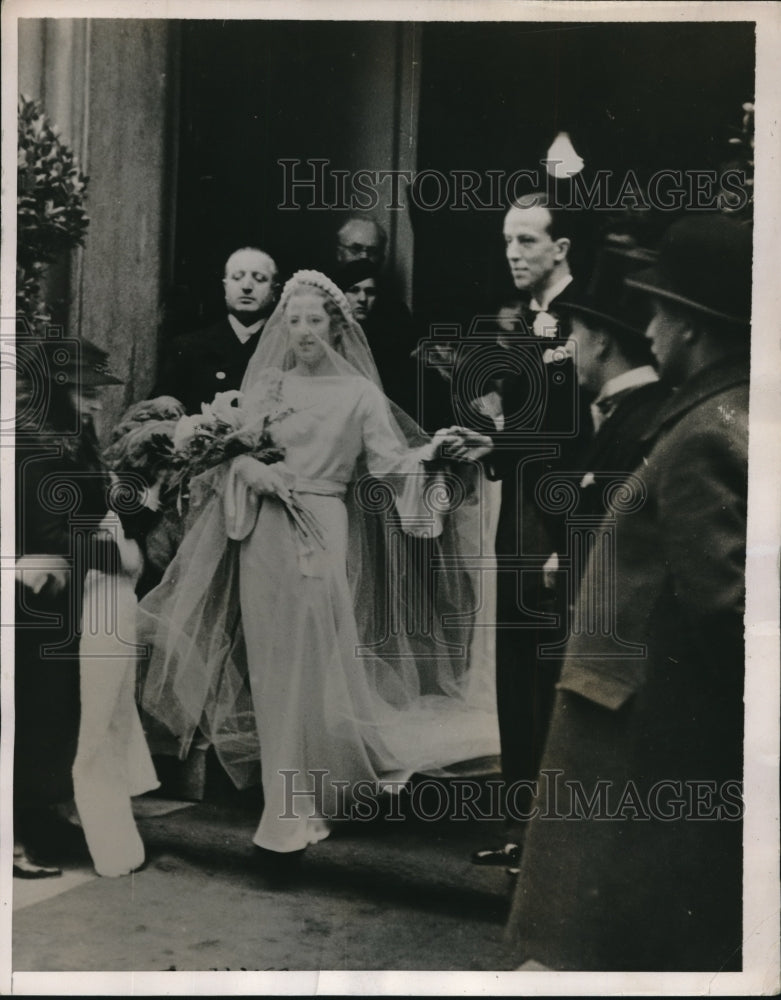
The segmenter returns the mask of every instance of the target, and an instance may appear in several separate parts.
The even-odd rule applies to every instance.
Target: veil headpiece
[[[338,346],[325,345],[333,370],[344,375],[361,375],[382,389],[382,383],[364,332],[353,316],[345,295],[330,278],[317,270],[299,270],[285,284],[278,304],[264,328],[246,371],[241,388],[245,394],[262,379],[266,369],[290,370],[296,363],[289,346],[289,333],[286,319],[288,303],[295,293],[310,287],[329,301],[332,332],[338,332]],[[338,324],[338,331],[333,331],[334,323]]]
[[[471,636],[468,609],[475,607],[471,584],[460,568],[461,531],[455,518],[447,518],[442,536],[423,543],[400,532],[393,504],[385,502],[385,493],[371,488],[373,481],[362,458],[345,501],[348,516],[347,563],[364,675],[382,701],[424,717],[427,731],[461,749],[441,748],[441,762],[494,753],[494,689],[473,683],[469,669]],[[198,513],[162,583],[140,603],[140,622],[154,649],[144,697],[148,710],[177,735],[186,750],[198,726],[214,745],[221,760],[240,788],[257,778],[259,752],[252,705],[246,680],[248,670],[240,616],[238,546],[227,537],[219,479],[205,483]],[[329,360],[328,373],[364,378],[383,389],[364,331],[353,318],[346,297],[325,274],[306,269],[295,273],[284,287],[277,306],[261,334],[241,387],[247,402],[277,388],[296,362],[290,349],[286,313],[290,299],[299,289],[314,288],[326,298],[335,345],[325,344]],[[429,440],[412,419],[386,397],[390,425],[399,442],[399,454]],[[423,598],[432,627],[407,635],[403,628],[382,632],[391,607],[398,621],[406,620]],[[430,575],[422,567],[425,554],[427,566],[446,565],[450,572]],[[471,717],[479,720],[481,736],[475,743],[471,736]],[[447,624],[448,617],[460,619],[454,626]]]
[[[330,295],[346,316],[350,316],[351,312],[348,301],[342,290],[329,278],[321,272],[309,269],[303,269],[294,273],[292,277],[285,283],[280,298],[279,305],[284,307],[289,299],[292,292],[296,290],[302,285],[311,285]]]

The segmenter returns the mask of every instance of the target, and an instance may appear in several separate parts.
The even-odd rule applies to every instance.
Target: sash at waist
[[[293,492],[307,494],[344,498],[347,491],[347,484],[335,481],[323,479],[309,479],[301,477],[297,477],[293,488]]]

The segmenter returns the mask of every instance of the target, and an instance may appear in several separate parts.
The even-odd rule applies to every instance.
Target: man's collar
[[[530,303],[530,307],[535,311],[547,311],[552,301],[572,282],[573,278],[572,274],[566,274],[560,279],[548,288],[544,292],[540,299],[532,297]]]
[[[677,420],[685,413],[709,397],[741,384],[749,384],[749,359],[738,356],[724,358],[702,369],[679,386],[673,393],[643,433],[642,440],[652,440],[662,427]]]
[[[631,388],[635,388],[658,381],[658,374],[650,364],[628,370],[610,379],[604,383],[596,399],[595,404],[601,400],[614,396],[618,393]]]
[[[228,314],[227,318],[229,323],[235,334],[241,343],[245,343],[266,324],[266,318],[262,317],[249,326],[245,326],[232,314]]]

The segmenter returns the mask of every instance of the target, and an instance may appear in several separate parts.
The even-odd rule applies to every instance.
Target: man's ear
[[[561,237],[555,241],[556,247],[556,257],[557,261],[562,261],[566,259],[571,246],[571,240],[566,237]]]
[[[595,339],[597,356],[602,360],[609,353],[613,345],[613,340],[609,333],[604,330],[597,330],[593,335]]]

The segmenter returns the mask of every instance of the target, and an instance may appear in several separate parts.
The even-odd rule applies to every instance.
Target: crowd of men
[[[752,242],[750,226],[722,213],[682,216],[664,234],[655,266],[600,286],[572,273],[569,215],[536,194],[511,205],[502,223],[507,262],[517,297],[499,306],[481,408],[475,406],[464,446],[502,486],[497,535],[497,700],[507,820],[506,839],[474,853],[475,864],[505,865],[517,878],[509,930],[523,958],[553,969],[699,970],[741,968],[743,645]],[[170,344],[156,391],[180,398],[191,413],[221,390],[236,388],[277,296],[278,278],[274,260],[258,248],[241,248],[227,259],[224,280],[227,319]],[[376,220],[355,217],[338,230],[332,273],[365,331],[389,398],[413,415],[417,413],[414,323],[408,309],[381,286],[388,240]],[[460,364],[468,367],[481,347],[465,344]],[[458,361],[446,389],[459,393]]]

